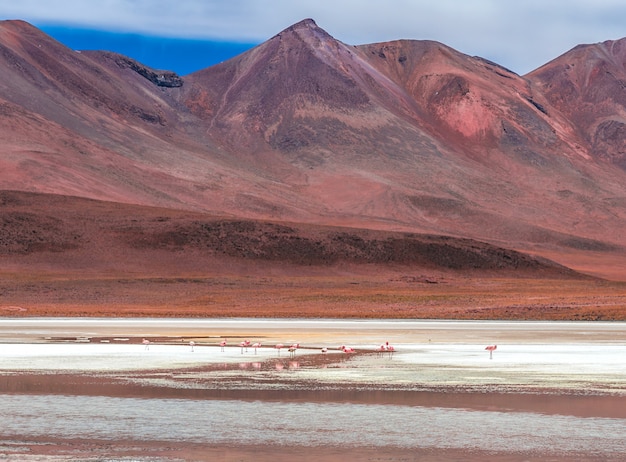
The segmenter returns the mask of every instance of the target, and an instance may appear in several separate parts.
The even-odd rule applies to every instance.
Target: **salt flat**
[[[222,375],[247,377],[251,374],[277,380],[307,380],[322,383],[360,383],[409,386],[490,388],[495,386],[552,388],[626,394],[626,323],[546,322],[374,321],[310,320],[251,320],[215,319],[211,320],[101,319],[12,319],[0,321],[0,362],[0,373],[35,372],[100,373],[151,370],[179,371],[205,367],[210,369],[203,375],[194,374],[194,380],[210,380]],[[292,359],[285,348],[277,351],[275,344],[301,343]],[[388,341],[396,347],[393,355],[375,353],[380,344]],[[263,344],[257,349],[238,346],[245,339]],[[347,343],[357,351],[354,355],[344,354],[338,347]],[[491,343],[499,344],[491,357],[485,346]],[[223,350],[217,345],[222,338],[228,338],[228,344]],[[152,340],[147,347],[140,342],[144,336]],[[307,367],[301,367],[299,359],[309,358]],[[321,348],[328,348],[327,354],[321,354]],[[210,368],[231,364],[225,368]]]

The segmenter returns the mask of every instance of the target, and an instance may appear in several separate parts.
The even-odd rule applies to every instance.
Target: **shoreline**
[[[12,374],[0,374],[0,394],[103,396],[119,398],[147,398],[201,400],[249,400],[331,403],[372,404],[454,408],[461,407],[477,410],[491,410],[498,409],[504,412],[534,412],[549,415],[567,415],[579,417],[594,417],[626,419],[626,408],[621,406],[626,392],[600,392],[590,393],[583,390],[534,387],[530,388],[501,387],[475,388],[464,386],[422,386],[418,383],[408,386],[386,387],[380,384],[368,383],[355,385],[319,383],[305,380],[273,381],[266,387],[247,386],[246,381],[239,378],[205,387],[190,388],[134,382],[125,376],[82,373],[16,373]],[[135,377],[154,374],[156,371],[137,371]]]

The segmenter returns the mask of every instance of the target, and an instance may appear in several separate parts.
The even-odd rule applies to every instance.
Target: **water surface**
[[[496,412],[457,408],[343,403],[279,402],[232,400],[141,399],[97,396],[19,395],[0,395],[0,407],[3,417],[2,437],[27,439],[40,437],[97,439],[108,440],[172,441],[221,445],[257,444],[278,446],[282,445],[364,447],[464,449],[516,454],[521,453],[580,457],[585,454],[613,458],[626,453],[626,419],[606,418],[586,418],[525,412]]]

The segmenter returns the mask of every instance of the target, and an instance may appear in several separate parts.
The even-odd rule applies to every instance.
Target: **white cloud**
[[[294,23],[310,17],[334,37],[350,44],[361,44],[400,39],[427,39],[439,41],[467,54],[483,56],[521,73],[528,72],[581,43],[592,43],[626,36],[626,3],[616,0],[520,0],[516,2],[497,0],[284,0],[141,0],[102,0],[98,2],[87,2],[80,0],[21,0],[0,5],[0,17],[8,19],[24,19],[36,25],[53,23],[162,36],[262,42]]]

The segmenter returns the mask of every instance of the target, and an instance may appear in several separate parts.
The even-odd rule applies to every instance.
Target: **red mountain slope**
[[[25,22],[0,22],[0,140],[0,189],[50,193],[255,219],[446,235],[469,238],[544,255],[589,272],[603,272],[580,259],[608,256],[619,266],[625,246],[626,202],[626,171],[621,168],[623,94],[619,87],[624,71],[620,42],[577,49],[523,78],[479,57],[469,57],[436,42],[404,41],[355,46],[340,43],[310,20],[303,20],[236,58],[184,77],[146,67],[123,56],[105,52],[73,52]]]
[[[532,72],[528,77],[541,89],[547,99],[572,122],[588,150],[589,154],[601,160],[606,160],[626,170],[626,90],[626,39],[590,45],[581,45]]]

